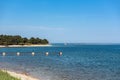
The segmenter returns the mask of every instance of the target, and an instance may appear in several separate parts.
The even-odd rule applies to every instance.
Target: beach
[[[18,73],[11,71],[5,70],[1,70],[4,72],[6,72],[12,76],[19,79],[24,80],[40,80],[35,78],[34,78],[25,73]]]
[[[0,45],[0,47],[48,47],[53,45],[47,44],[45,45],[10,45],[4,46],[6,45]]]

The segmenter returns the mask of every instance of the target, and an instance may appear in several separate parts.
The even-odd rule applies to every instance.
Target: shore
[[[3,70],[1,71],[6,72],[12,76],[19,79],[24,80],[39,80],[39,79],[34,78],[30,76],[25,73],[18,73],[11,71],[6,70],[8,71],[4,70]]]
[[[45,45],[10,45],[4,46],[6,45],[0,45],[0,47],[48,47],[53,45],[47,44]]]

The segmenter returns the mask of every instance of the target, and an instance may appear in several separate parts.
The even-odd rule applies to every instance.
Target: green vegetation
[[[21,80],[16,78],[15,78],[11,76],[6,72],[4,72],[0,70],[0,80]]]
[[[22,38],[22,37],[18,35],[14,36],[10,35],[0,35],[0,45],[7,45],[5,46],[10,45],[25,45],[38,44],[48,44],[49,43],[47,39],[43,39],[31,37],[30,39],[26,38]]]

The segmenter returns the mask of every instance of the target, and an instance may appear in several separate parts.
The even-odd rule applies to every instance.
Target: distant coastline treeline
[[[26,45],[39,44],[48,44],[49,43],[47,39],[43,39],[37,38],[32,37],[29,39],[25,37],[24,38],[19,35],[11,36],[13,35],[0,35],[0,45]]]

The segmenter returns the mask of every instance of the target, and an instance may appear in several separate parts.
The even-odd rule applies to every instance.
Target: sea
[[[37,78],[41,80],[120,80],[120,44],[76,44],[66,44],[61,43],[57,44],[52,44],[52,46],[36,47],[23,47],[5,48],[0,48],[0,67],[1,69],[5,69],[21,73],[23,72],[26,73],[31,76]],[[18,57],[15,53],[20,52],[20,54]],[[6,54],[4,57],[2,54],[4,51]],[[32,56],[32,52],[36,53],[34,54],[36,55]],[[49,53],[46,57],[45,53],[47,52]],[[62,54],[60,57],[59,52],[62,52]]]

